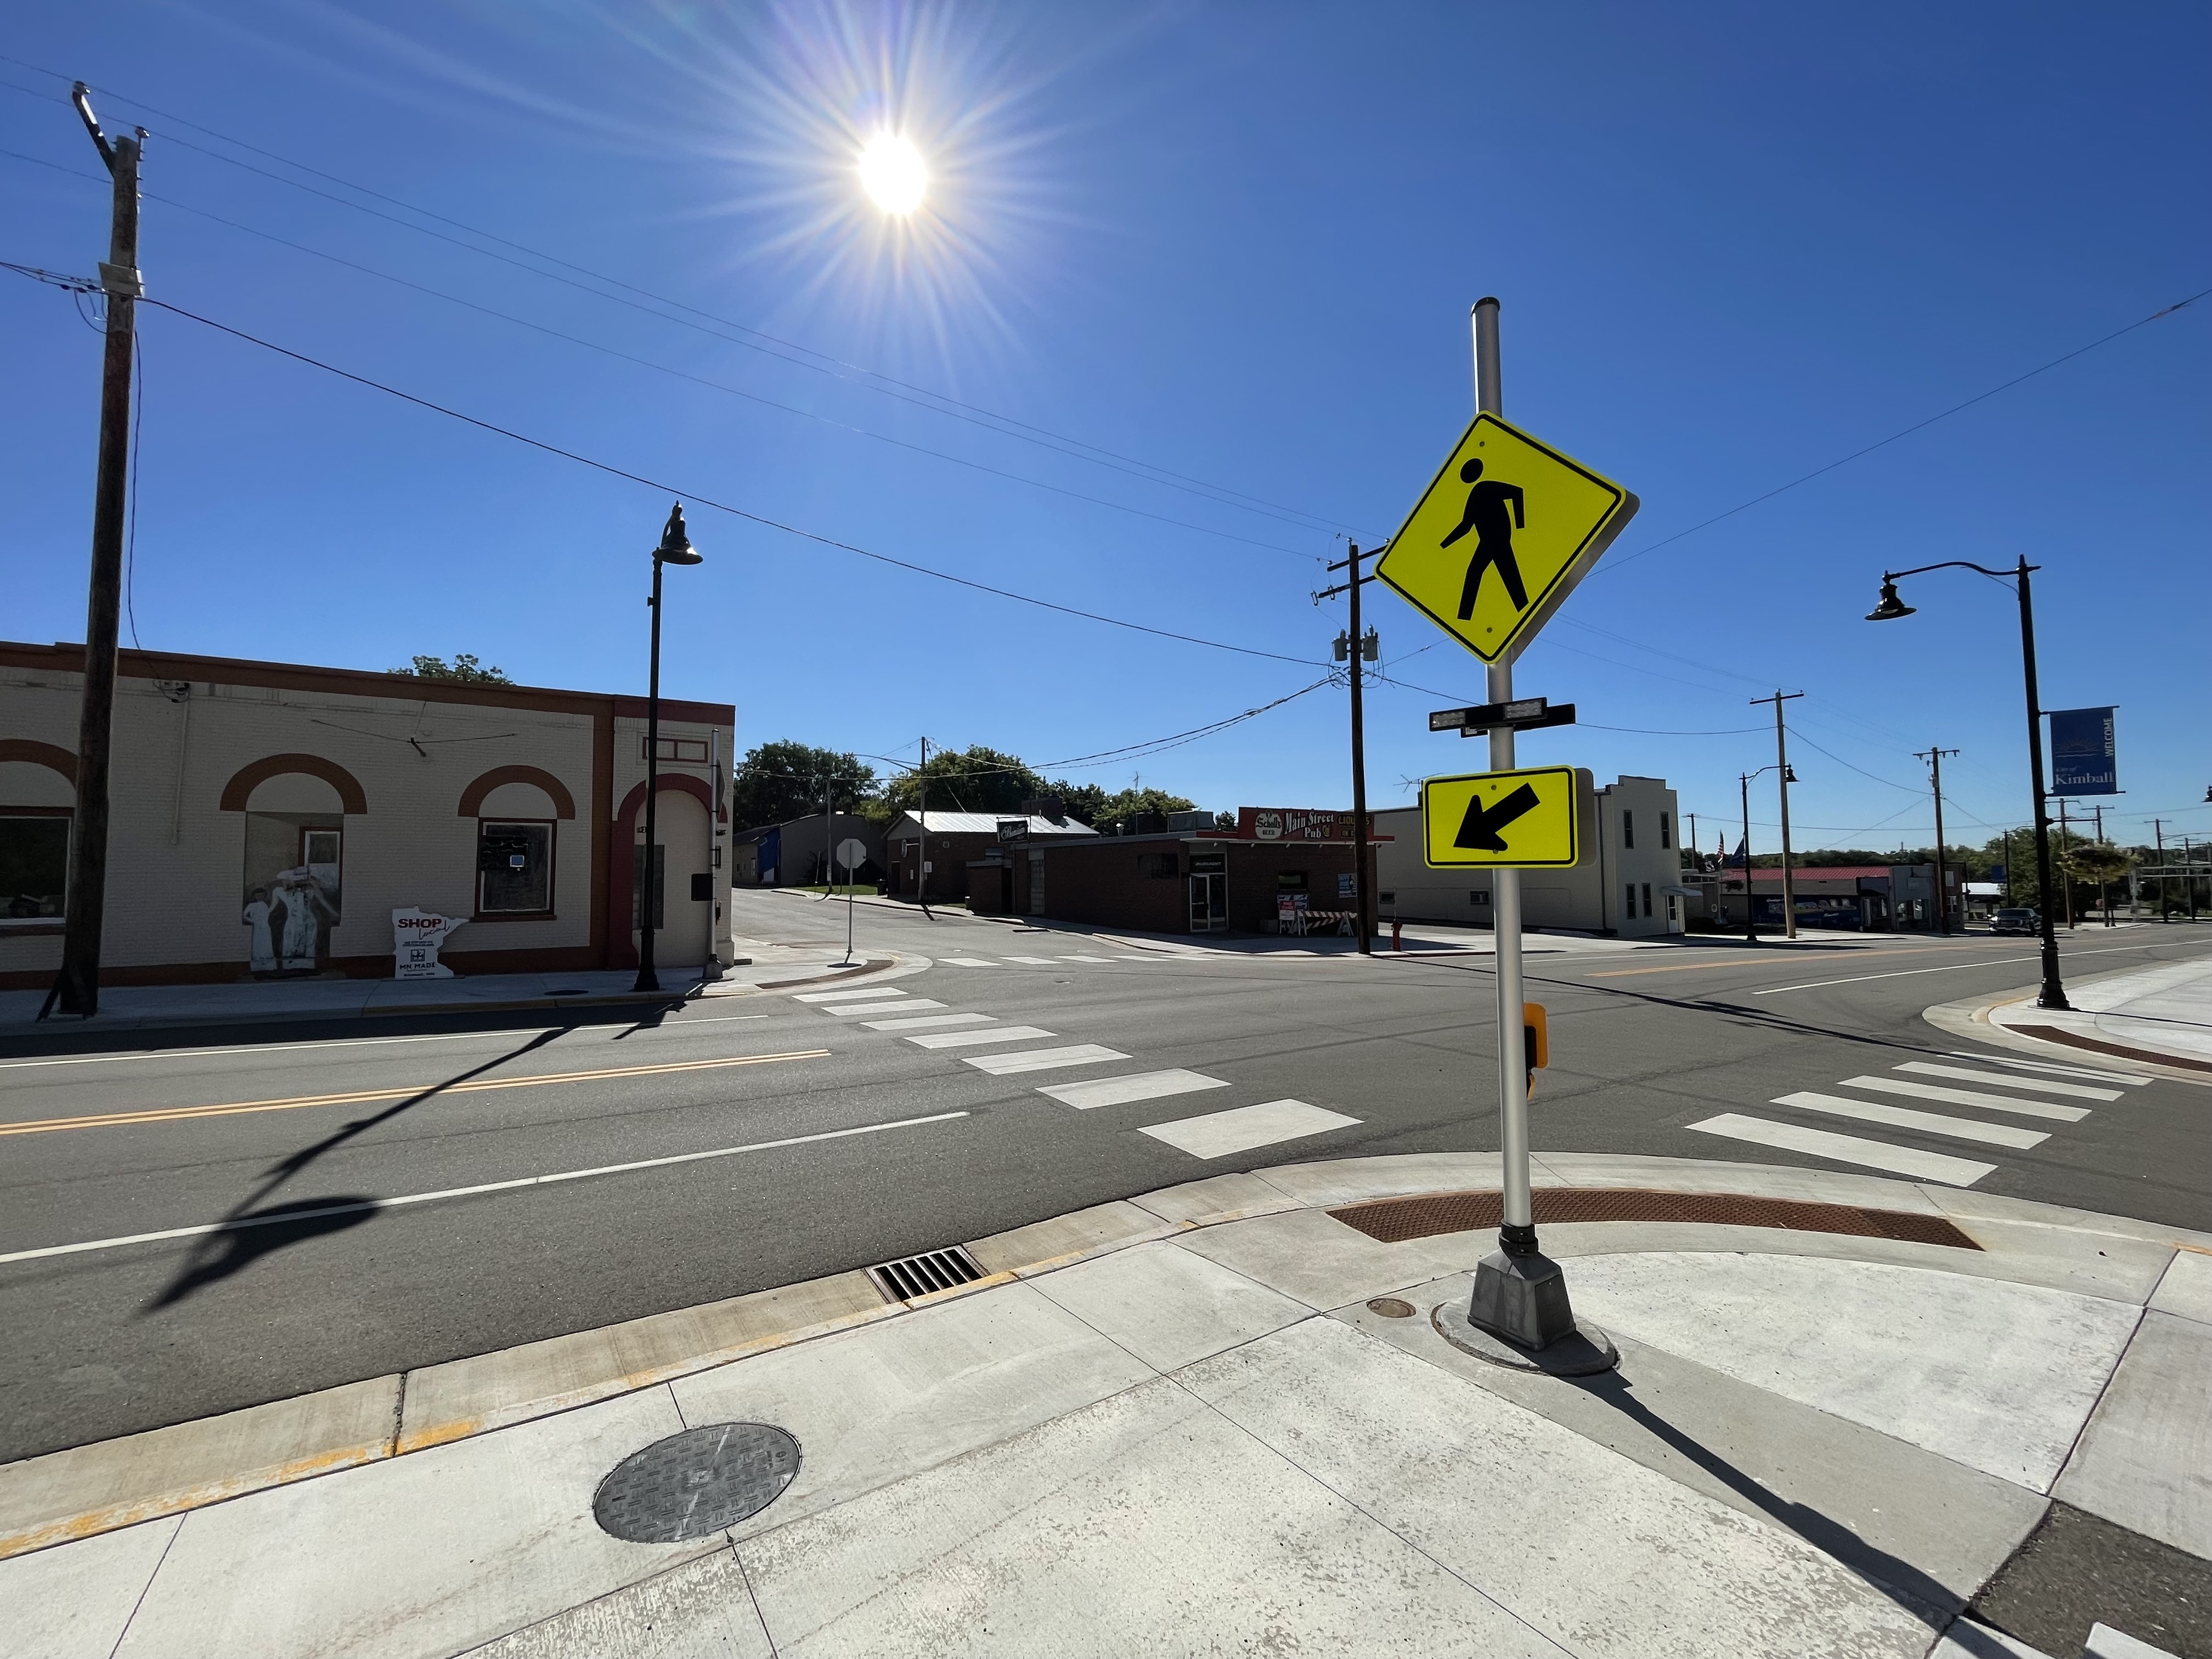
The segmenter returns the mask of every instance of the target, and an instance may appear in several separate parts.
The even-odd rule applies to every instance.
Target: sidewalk
[[[1928,1009],[1924,1017],[1944,1030],[2027,1052],[2092,1064],[2101,1055],[2160,1066],[2170,1075],[2212,1080],[2212,951],[2197,958],[2066,981],[2070,1011],[2049,1011],[2036,1006],[2037,986],[2026,987],[1995,1000],[1969,999]]]
[[[35,990],[0,991],[0,1036],[117,1031],[207,1024],[248,1025],[378,1015],[429,1014],[509,1010],[551,1012],[633,1004],[647,1007],[844,971],[842,947],[798,948],[738,941],[748,962],[727,969],[720,980],[702,983],[696,969],[661,969],[661,994],[635,992],[635,969],[464,975],[433,980],[320,978],[186,985],[102,988],[100,1012],[89,1021],[63,1018],[35,1021],[46,993]],[[880,952],[868,967],[890,966],[891,957]]]
[[[1346,1159],[1212,1177],[970,1243],[981,1280],[911,1302],[888,1302],[857,1272],[0,1468],[0,1601],[10,1608],[9,1651],[42,1659],[293,1656],[1113,1655],[1260,1653],[1943,1659],[2212,1653],[2212,1237],[1964,1190],[1821,1171],[1631,1157],[1540,1154],[1538,1217],[1583,1316],[1613,1334],[1620,1370],[1577,1382],[1493,1364],[1449,1345],[1430,1321],[1493,1244],[1494,1153]]]

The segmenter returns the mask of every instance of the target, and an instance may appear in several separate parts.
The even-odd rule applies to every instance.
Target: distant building
[[[1079,837],[1037,833],[1012,820],[1003,840],[967,866],[970,908],[978,914],[1025,915],[1096,927],[1164,933],[1349,934],[1354,927],[1353,866],[1350,813],[1245,808],[1237,830],[1216,830],[1210,812],[1176,813],[1170,829],[1117,836]]]
[[[1820,927],[1857,931],[1936,931],[1936,865],[1929,863],[1883,866],[1795,866],[1791,872],[1791,894],[1799,927]],[[1778,866],[1753,866],[1750,896],[1758,924],[1778,929],[1784,925],[1782,873]],[[1744,872],[1738,866],[1720,872],[1711,900],[1716,926],[1723,930],[1745,926]],[[1952,927],[1964,927],[1962,870],[1947,865],[1945,873]]]
[[[1097,831],[1066,814],[1060,800],[1046,798],[1024,803],[1024,811],[1006,814],[957,811],[902,811],[895,817],[883,837],[890,864],[889,890],[896,895],[956,902],[969,896],[969,864],[1015,837],[1041,843],[1056,839],[1096,838]]]
[[[415,908],[461,920],[441,959],[462,974],[633,967],[647,889],[658,889],[658,961],[674,969],[731,957],[723,783],[732,738],[732,706],[662,699],[659,737],[657,882],[645,880],[646,700],[637,697],[124,649],[115,702],[102,978],[109,985],[234,981],[250,975],[395,973],[394,909]],[[0,988],[46,986],[59,963],[66,847],[75,808],[82,647],[0,643]]]
[[[1662,780],[1627,775],[1602,788],[1589,787],[1590,774],[1582,773],[1589,801],[1578,828],[1580,860],[1571,867],[1523,870],[1520,874],[1523,925],[1639,938],[1683,933],[1687,926],[1685,902],[1692,890],[1682,878],[1676,793]],[[1419,808],[1413,806],[1374,812],[1377,890],[1382,917],[1490,927],[1493,921],[1492,872],[1480,869],[1431,869],[1425,861]]]
[[[839,813],[829,817],[817,812],[781,823],[741,831],[732,838],[732,884],[744,886],[817,885],[830,883],[829,865],[835,860],[835,880],[872,884],[883,880],[886,866],[884,832],[858,814]],[[860,854],[848,878],[847,865],[834,855],[857,842]]]

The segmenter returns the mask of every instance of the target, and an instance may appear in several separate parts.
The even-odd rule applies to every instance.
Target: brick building
[[[392,910],[410,906],[465,920],[441,954],[458,972],[557,971],[635,966],[642,882],[646,704],[642,698],[125,649],[116,697],[103,979],[117,984],[230,981],[255,971],[387,976],[394,971]],[[82,648],[0,642],[0,988],[46,986],[58,966],[68,825],[74,811]],[[663,699],[660,731],[659,960],[678,969],[730,958],[723,781],[735,720],[732,706]]]

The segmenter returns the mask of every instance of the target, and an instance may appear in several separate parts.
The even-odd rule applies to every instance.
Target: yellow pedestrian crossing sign
[[[1486,663],[1509,662],[1524,648],[1638,508],[1637,496],[1490,414],[1478,415],[1377,562],[1376,575]]]
[[[1431,868],[1468,866],[1510,867],[1569,866],[1578,860],[1578,831],[1589,775],[1572,767],[1547,767],[1432,778],[1422,784],[1421,807],[1425,862]]]

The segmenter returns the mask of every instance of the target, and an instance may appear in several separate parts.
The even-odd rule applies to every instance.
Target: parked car
[[[2040,918],[2038,910],[2029,908],[2004,907],[1993,911],[1990,922],[1991,933],[2000,934],[2034,934],[2040,931]]]

